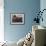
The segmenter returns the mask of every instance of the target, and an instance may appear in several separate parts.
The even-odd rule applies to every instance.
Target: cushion
[[[23,46],[25,37],[23,38],[22,38],[17,42],[17,46]]]

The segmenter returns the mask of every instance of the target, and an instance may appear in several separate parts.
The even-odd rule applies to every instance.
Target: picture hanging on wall
[[[11,24],[24,24],[24,14],[17,14],[11,13]]]

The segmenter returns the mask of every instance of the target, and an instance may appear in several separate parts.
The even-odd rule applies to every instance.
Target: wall
[[[46,9],[46,0],[41,0],[40,3],[40,7],[41,11],[44,9]],[[41,20],[40,25],[41,25],[46,27],[46,19],[45,21],[46,17],[46,11],[44,11],[43,14],[43,16],[42,16],[44,20],[43,19],[43,23]]]
[[[25,36],[29,31],[31,31],[32,28],[32,24],[34,17],[38,16],[34,13],[38,11],[39,11],[40,7],[40,1],[38,0],[4,0],[4,30],[5,40],[10,41],[17,41],[21,38]],[[18,13],[16,12],[24,13],[25,17],[25,24],[23,25],[11,25],[10,22],[10,13]],[[34,23],[33,22],[33,24],[34,24]]]
[[[4,41],[4,7],[3,9],[4,4],[3,0],[0,0],[0,42]]]

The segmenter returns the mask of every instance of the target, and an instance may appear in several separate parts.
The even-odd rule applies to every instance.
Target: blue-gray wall
[[[33,18],[37,16],[36,15],[35,12],[39,10],[37,9],[40,9],[40,0],[4,0],[4,27],[5,33],[4,31],[5,39],[5,40],[10,41],[17,41],[21,38],[25,36],[29,31],[31,31],[32,26]],[[23,25],[11,25],[10,22],[11,18],[10,20],[10,13],[16,13],[17,12],[24,13],[25,17],[25,24]]]

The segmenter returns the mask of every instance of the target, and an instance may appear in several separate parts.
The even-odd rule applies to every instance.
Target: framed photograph
[[[24,14],[11,14],[11,24],[24,24]]]

